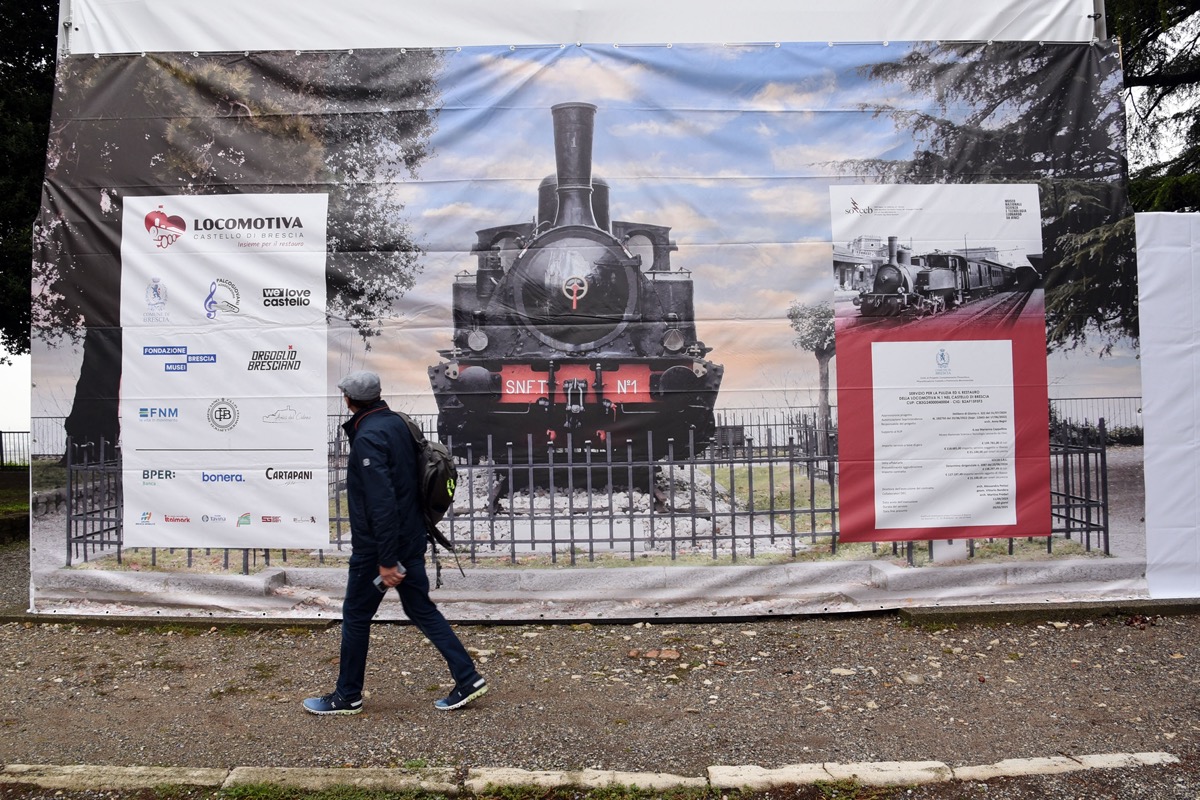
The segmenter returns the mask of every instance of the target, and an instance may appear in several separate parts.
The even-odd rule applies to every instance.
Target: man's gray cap
[[[381,385],[378,375],[369,371],[356,371],[345,376],[338,385],[343,394],[355,401],[371,401],[379,398],[381,394]]]

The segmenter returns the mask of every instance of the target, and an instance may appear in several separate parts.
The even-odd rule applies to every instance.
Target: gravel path
[[[949,624],[936,630],[905,623],[897,613],[719,623],[462,627],[460,632],[494,687],[491,693],[461,713],[438,713],[431,703],[448,689],[446,670],[433,649],[408,625],[386,624],[374,629],[365,714],[327,720],[302,713],[300,699],[329,689],[335,676],[339,636],[336,628],[194,628],[99,620],[85,626],[27,617],[0,626],[0,762],[231,767],[241,765],[330,767],[429,766],[508,766],[536,770],[598,768],[698,776],[711,765],[939,759],[953,766],[994,763],[1003,759],[1102,753],[1164,751],[1182,758],[1180,765],[924,786],[873,798],[1190,798],[1200,794],[1200,617],[1104,617],[1067,623],[1049,606],[1039,623]],[[28,602],[29,551],[25,543],[0,547],[0,608],[15,618]],[[34,798],[38,793],[0,785],[0,798]]]
[[[1066,623],[1048,607],[1044,624],[957,625],[934,631],[903,623],[898,615],[779,619],[745,623],[461,627],[494,691],[461,713],[438,713],[431,702],[447,690],[445,668],[431,647],[408,625],[377,625],[373,638],[366,712],[358,717],[325,719],[303,714],[300,699],[329,689],[336,669],[339,631],[296,627],[262,630],[56,624],[33,619],[0,625],[0,763],[210,766],[395,766],[419,760],[431,766],[510,766],[534,770],[590,767],[701,776],[708,765],[936,759],[957,766],[1061,754],[1164,751],[1183,757],[1183,765],[1113,773],[1089,789],[1086,775],[994,782],[986,797],[1189,797],[1200,793],[1200,617],[1112,618]],[[21,584],[21,552],[12,547],[0,551],[1,587]],[[978,797],[957,783],[953,794],[925,788],[904,797]],[[1160,786],[1161,794],[1106,794],[1123,780],[1135,787]]]

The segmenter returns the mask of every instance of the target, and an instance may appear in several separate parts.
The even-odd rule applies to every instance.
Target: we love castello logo
[[[168,216],[161,205],[156,209],[148,213],[145,218],[145,226],[147,231],[155,241],[158,248],[165,249],[177,241],[187,228],[186,222],[182,217],[175,215]]]

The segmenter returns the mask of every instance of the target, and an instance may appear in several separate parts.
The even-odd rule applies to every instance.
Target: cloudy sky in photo
[[[753,45],[488,47],[446,51],[439,83],[439,110],[428,157],[419,167],[417,180],[387,186],[406,204],[403,219],[424,251],[420,276],[367,350],[356,334],[335,322],[329,330],[329,389],[348,370],[370,367],[384,375],[386,393],[400,407],[423,414],[436,410],[426,371],[450,345],[451,288],[456,274],[477,267],[470,250],[478,229],[534,219],[539,181],[554,172],[551,105],[578,100],[596,105],[593,171],[611,185],[611,218],[668,226],[679,250],[671,255],[673,267],[693,273],[698,336],[713,349],[709,359],[726,367],[718,407],[805,406],[816,404],[817,364],[812,354],[794,348],[786,314],[791,302],[822,303],[833,299],[829,186],[862,181],[838,166],[849,159],[907,159],[916,145],[911,132],[868,110],[879,105],[919,109],[930,101],[865,77],[864,66],[904,57],[908,44],[836,44]],[[1085,350],[1050,357],[1051,396],[1141,394],[1136,354],[1131,348],[1104,360]],[[78,347],[49,350],[35,341],[33,415],[67,414],[80,361]]]

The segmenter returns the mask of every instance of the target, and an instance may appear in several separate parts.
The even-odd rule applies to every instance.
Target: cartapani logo
[[[161,205],[146,215],[144,222],[147,231],[160,249],[165,249],[176,242],[187,229],[186,221],[181,217],[176,215],[168,216]]]

